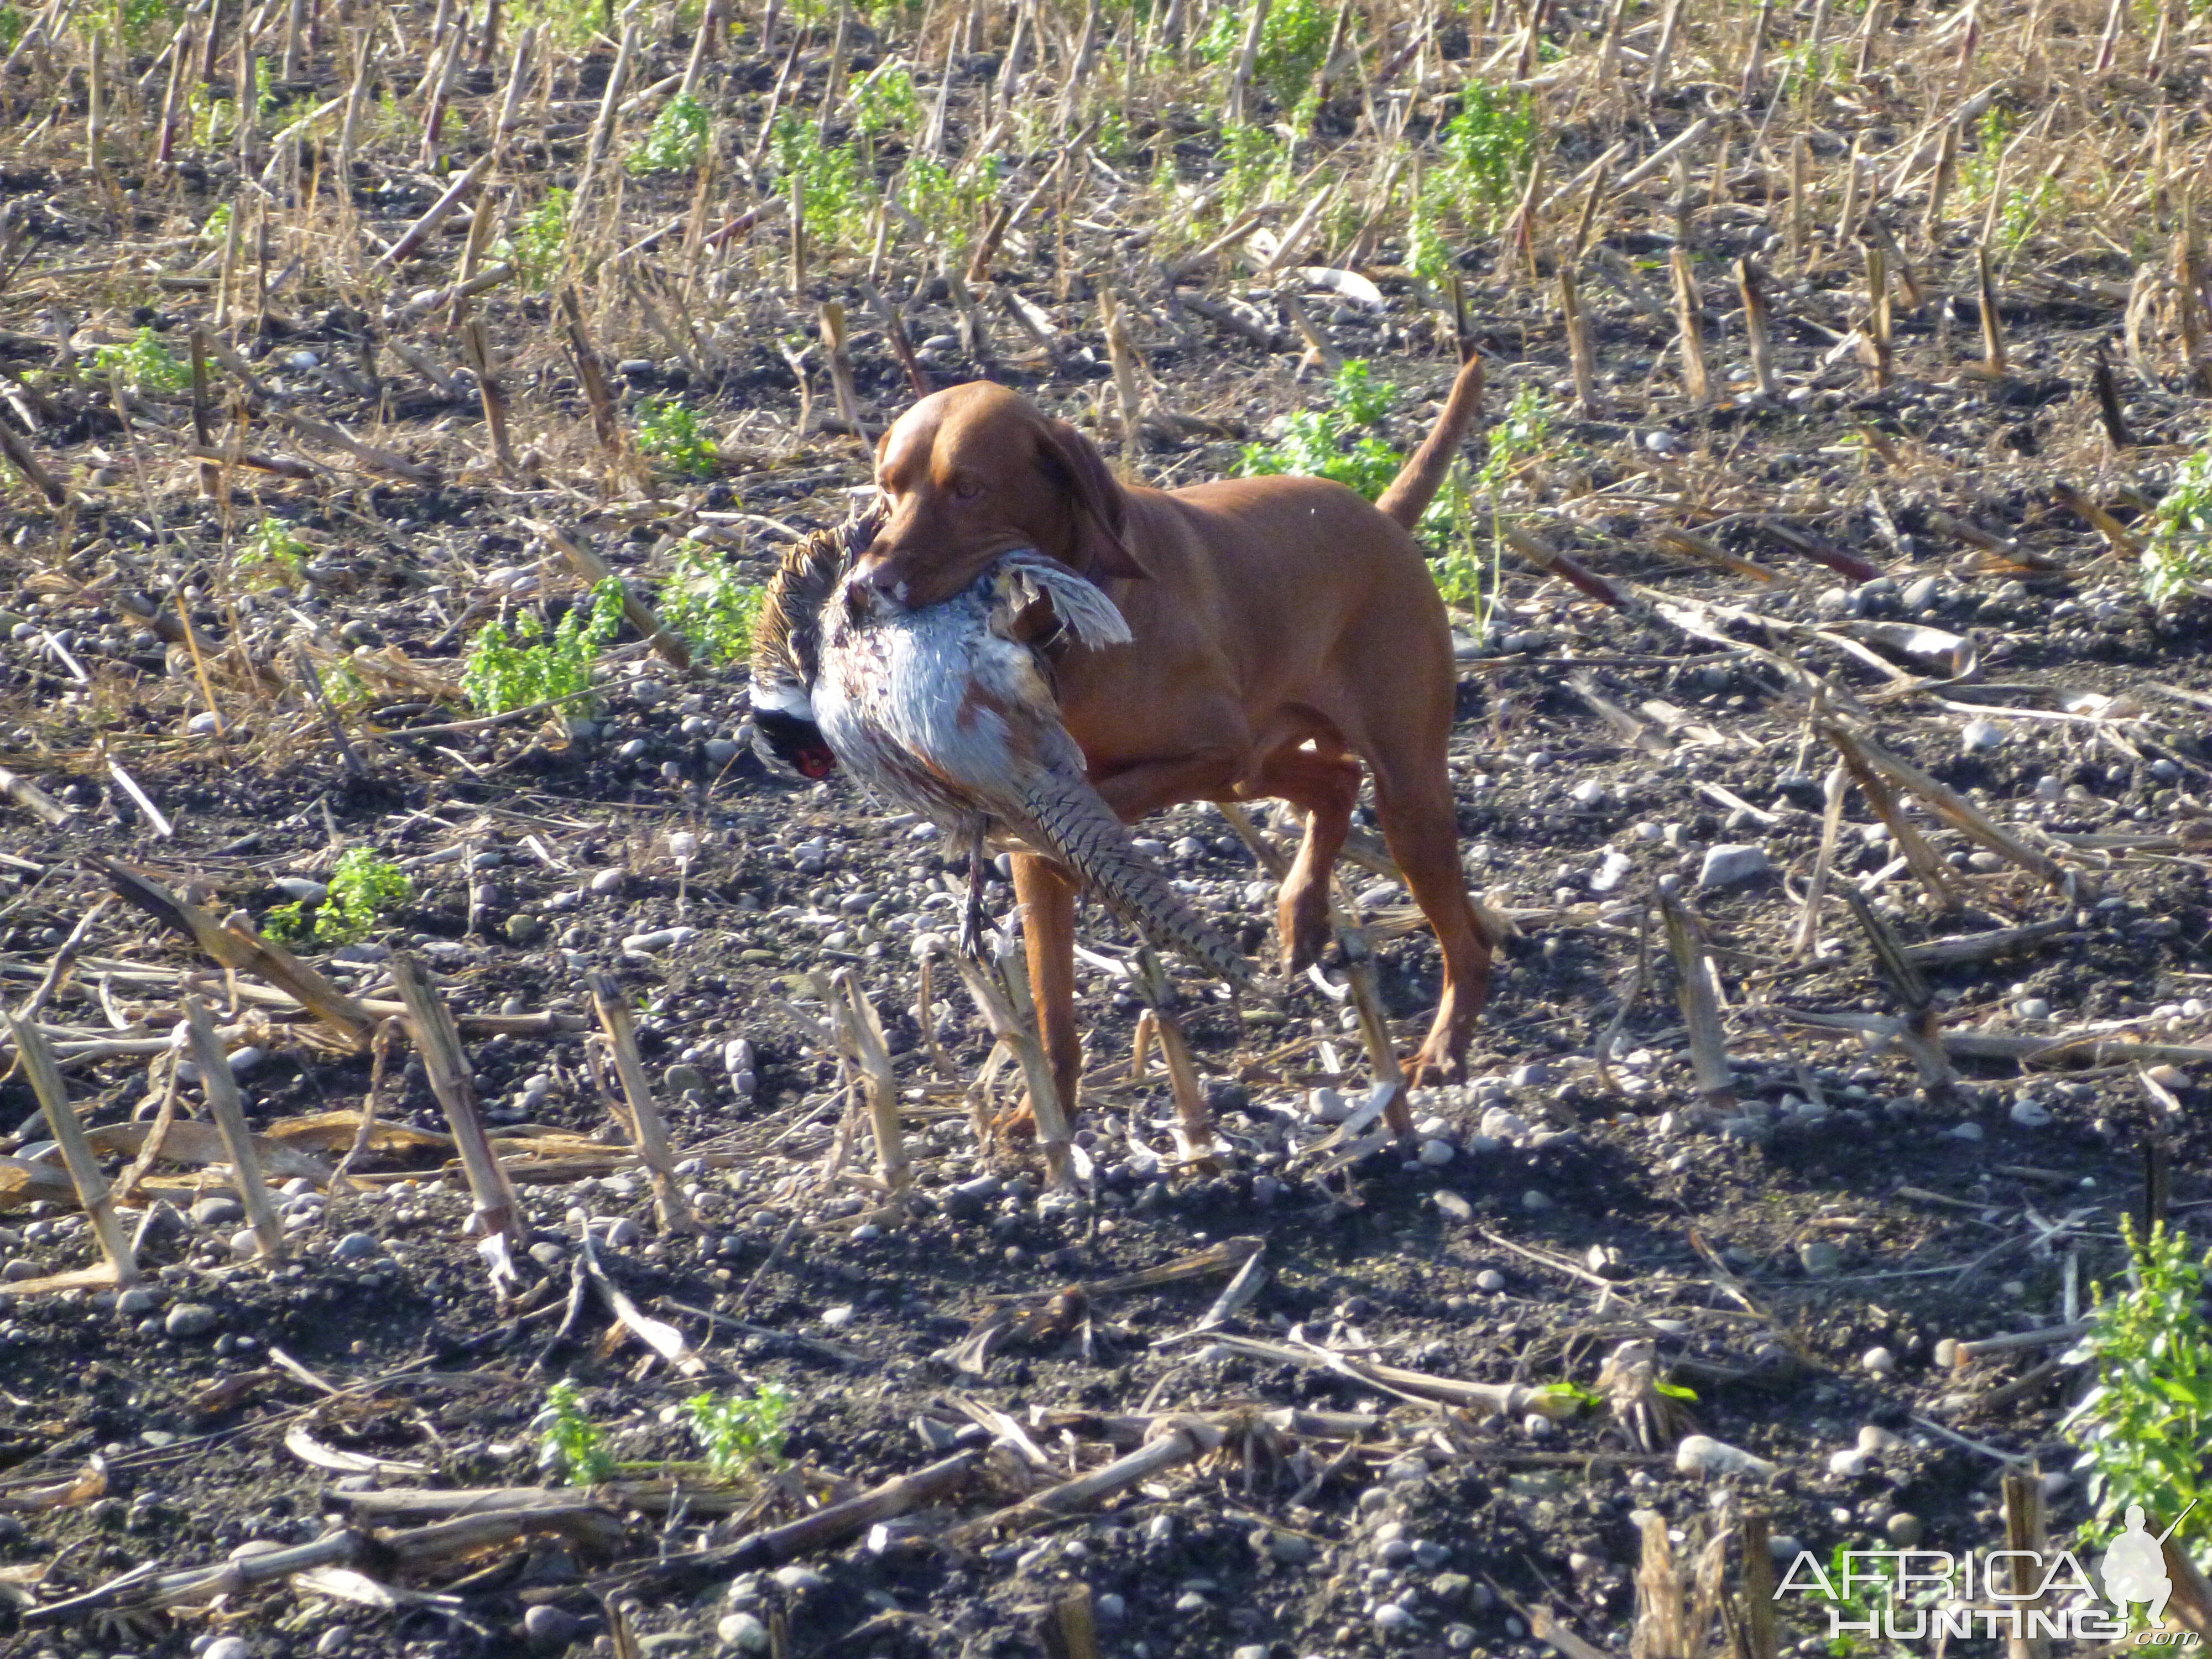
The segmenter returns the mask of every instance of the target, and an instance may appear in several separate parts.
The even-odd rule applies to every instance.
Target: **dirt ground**
[[[2069,485],[2145,534],[2204,401],[2180,373],[2129,382],[2116,452],[2092,381],[2130,307],[2130,259],[2030,244],[2008,280],[2008,371],[1968,373],[1981,349],[1970,236],[1922,254],[1887,386],[1836,343],[1863,327],[1864,266],[1843,247],[1781,261],[1787,205],[1760,188],[1695,214],[1722,392],[1706,406],[1682,395],[1664,301],[1672,219],[1649,201],[1596,231],[1610,263],[1584,277],[1601,396],[1577,412],[1567,329],[1522,260],[1496,240],[1459,260],[1494,420],[1525,387],[1553,412],[1491,507],[1597,573],[1619,604],[1504,554],[1485,601],[1455,613],[1462,646],[1452,757],[1469,884],[1513,921],[1464,1085],[1416,1094],[1412,1140],[1318,1174],[1314,1148],[1370,1083],[1350,1007],[1304,980],[1237,1001],[1194,976],[1181,1018],[1222,1140],[1201,1167],[1180,1167],[1158,1060],[1131,1073],[1138,1005],[1085,969],[1085,1176],[1072,1197],[1018,1139],[979,1143],[969,1086],[993,1040],[942,957],[922,994],[917,937],[956,931],[964,876],[927,827],[891,817],[836,777],[772,775],[751,750],[741,665],[676,670],[627,628],[605,658],[595,706],[568,721],[481,721],[458,692],[469,640],[504,611],[564,615],[580,588],[538,527],[550,522],[651,594],[678,538],[698,535],[752,580],[791,533],[840,520],[871,474],[815,356],[802,389],[779,347],[848,306],[863,419],[879,423],[912,396],[848,254],[789,292],[731,289],[709,368],[686,365],[613,276],[592,302],[624,419],[679,391],[719,434],[723,459],[644,484],[593,447],[589,404],[549,296],[495,288],[477,302],[504,358],[520,448],[511,477],[489,460],[475,383],[443,304],[394,320],[388,294],[311,264],[228,337],[266,385],[227,442],[319,457],[310,477],[213,464],[222,501],[203,500],[186,403],[149,392],[127,426],[110,387],[60,390],[49,311],[87,340],[179,340],[210,313],[204,286],[148,282],[177,226],[233,198],[228,160],[194,150],[179,172],[102,167],[28,148],[4,175],[9,222],[34,227],[1,306],[0,358],[48,376],[36,454],[62,475],[62,503],[13,475],[0,553],[0,764],[46,793],[0,808],[0,974],[15,1009],[65,951],[75,963],[40,1000],[83,1123],[98,1131],[155,1115],[172,1061],[161,1052],[190,990],[206,1001],[258,1132],[317,1168],[277,1195],[289,1258],[253,1261],[220,1153],[157,1164],[125,1212],[145,1283],[40,1290],[0,1302],[0,1653],[241,1656],[563,1653],[1304,1659],[1304,1655],[1537,1655],[1539,1613],[1608,1652],[1628,1652],[1647,1513],[1685,1558],[1749,1509],[1766,1518],[1777,1565],[1883,1541],[1987,1548],[2008,1471],[2038,1476],[2054,1537],[2090,1518],[2061,1417],[2085,1385],[2062,1337],[1951,1362],[1954,1346],[2071,1321],[2123,1269],[2122,1219],[2194,1221],[2203,1191],[2211,677],[2203,599],[2144,597],[2133,559],[2054,491]],[[263,927],[349,848],[370,847],[409,875],[412,894],[362,944],[301,948],[345,990],[394,996],[388,957],[420,962],[462,1019],[504,1017],[465,1036],[474,1091],[518,1182],[526,1243],[504,1295],[465,1230],[472,1203],[428,1077],[403,1036],[374,1091],[383,1127],[332,1186],[380,1063],[240,981],[86,861],[121,860],[216,917]],[[1135,321],[1156,410],[1138,471],[1171,486],[1236,470],[1242,446],[1324,396],[1265,283],[1211,277],[1212,301],[1261,319],[1210,326],[1163,281],[1125,207],[1047,204],[1091,265],[1146,270]],[[896,295],[939,383],[989,372],[1100,434],[1115,432],[1109,347],[1080,276],[1055,303],[1051,230],[1032,226],[994,280],[1051,313],[1058,358],[965,346],[952,289],[902,277]],[[1323,343],[1401,388],[1384,430],[1410,447],[1453,370],[1447,318],[1391,233],[1368,256],[1379,307],[1306,295]],[[0,1085],[0,1290],[98,1260],[20,1068]],[[915,1156],[919,1199],[894,1221],[854,1176],[872,1166],[866,1126],[823,1030],[828,975],[849,968],[881,1018]],[[570,1378],[629,1480],[533,1523],[461,1526],[433,1493],[545,1486],[541,1412]],[[598,1029],[586,975],[612,975],[701,1224],[664,1226],[587,1049]],[[1264,963],[1274,951],[1272,884],[1208,806],[1163,814],[1138,832],[1203,908]],[[682,1402],[768,1382],[795,1394],[784,1461],[734,1490],[690,1478],[654,1485],[665,1461],[696,1457]],[[1955,1079],[1930,1081],[1896,1033],[1902,1004],[1839,890],[1855,885],[1905,945],[2027,928],[2002,950],[1924,969],[1932,1020],[1952,1040]],[[2020,857],[1899,790],[1928,878],[1854,781],[1823,860],[1832,720],[2009,830]],[[1404,893],[1347,866],[1400,1053],[1425,1030],[1439,961]],[[823,1505],[973,1449],[964,1484],[779,1564],[727,1547]],[[1170,1462],[1093,1509],[992,1526],[995,1511],[1202,1419],[1203,1455]],[[1659,896],[1679,898],[1712,966],[1729,1084],[1695,1075]],[[521,146],[544,178],[573,178],[611,46],[581,51],[556,77],[567,117]],[[1731,262],[1761,253],[1778,265],[1771,398],[1755,396]],[[1686,1391],[1671,1433],[1640,1434],[1602,1370],[1624,1343]],[[436,195],[425,174],[363,161],[350,208],[387,243]],[[1246,1246],[1164,1285],[1109,1282],[1227,1243],[1261,1240],[1264,1283],[1205,1323]],[[748,16],[716,84],[728,111],[757,124],[781,54],[763,56]],[[389,350],[381,416],[360,384],[364,339],[426,344],[465,396],[409,372]],[[1212,176],[1215,137],[1188,104],[1131,123],[1176,141],[1193,179]],[[1853,129],[1871,152],[1919,118],[1899,85],[1873,83]],[[1711,106],[1689,84],[1622,131],[1647,155]],[[630,236],[688,210],[684,190],[635,182],[615,211]],[[1557,133],[1554,180],[1599,159],[1616,134],[1595,112]],[[1438,1395],[1434,1382],[1574,1387],[1582,1409]],[[254,1559],[347,1529],[340,1567],[257,1577]],[[299,538],[298,568],[255,574],[238,553],[272,517]],[[236,1561],[167,1605],[131,1586],[71,1608],[100,1585]],[[1767,1462],[1733,1475],[1685,1469],[1686,1429]],[[400,477],[283,416],[341,424],[430,478]],[[1011,1298],[1044,1316],[976,1355],[963,1341]],[[681,1340],[655,1358],[612,1310],[615,1289]],[[1,89],[26,131],[49,90],[29,64]],[[963,64],[952,109],[967,132],[996,59]],[[811,112],[830,73],[827,23],[790,94]],[[1826,1645],[1813,1603],[1784,1602],[1781,1642]],[[1054,155],[1047,143],[1006,157],[1017,200]],[[1085,1587],[1095,1647],[1072,1645],[1058,1610]],[[688,37],[655,40],[653,74],[680,71]],[[1446,36],[1436,74],[1465,76],[1472,45]],[[301,660],[342,695],[328,717],[304,690]],[[849,74],[889,45],[855,20]],[[1825,861],[1827,896],[1801,939],[1809,881]],[[1131,943],[1095,908],[1084,938]]]

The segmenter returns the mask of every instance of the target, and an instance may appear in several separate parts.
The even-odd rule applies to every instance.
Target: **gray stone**
[[[314,1651],[319,1659],[327,1659],[343,1651],[349,1643],[352,1636],[352,1627],[344,1624],[335,1624],[324,1628],[316,1639]]]
[[[567,1648],[581,1631],[581,1620],[570,1613],[551,1604],[541,1604],[529,1608],[523,1619],[524,1632],[532,1647],[544,1652],[558,1652]]]
[[[742,1654],[754,1655],[769,1653],[770,1648],[770,1634],[763,1621],[751,1613],[741,1611],[727,1614],[718,1622],[716,1632],[720,1643]]]
[[[705,1079],[702,1073],[695,1066],[679,1063],[669,1066],[664,1073],[664,1085],[672,1095],[680,1095],[685,1092],[705,1090]]]
[[[1814,1239],[1806,1242],[1799,1247],[1798,1255],[1801,1266],[1808,1277],[1824,1277],[1835,1273],[1841,1263],[1841,1254],[1837,1246],[1828,1241]]]
[[[215,1331],[219,1322],[218,1315],[213,1308],[203,1304],[180,1303],[171,1308],[164,1321],[163,1328],[167,1334],[181,1339],[192,1339],[206,1335]]]
[[[793,1594],[822,1593],[830,1589],[830,1581],[818,1571],[810,1567],[794,1565],[778,1569],[773,1575],[775,1583]]]
[[[738,758],[742,750],[738,744],[730,739],[719,738],[706,740],[702,746],[704,757],[709,764],[718,769],[728,766]]]
[[[197,1224],[214,1228],[233,1224],[245,1218],[243,1206],[237,1199],[228,1195],[218,1195],[201,1200],[193,1204],[188,1212],[191,1219]]]
[[[154,1311],[161,1304],[161,1293],[151,1286],[137,1285],[122,1291],[116,1298],[116,1311],[122,1316],[134,1318],[142,1317]]]
[[[210,1644],[200,1654],[199,1659],[254,1659],[254,1650],[244,1638],[232,1636],[220,1638]]]
[[[1920,1543],[1924,1533],[1924,1525],[1920,1517],[1908,1511],[1899,1510],[1892,1513],[1886,1520],[1884,1530],[1890,1541],[1899,1548],[1908,1549],[1914,1548]]]
[[[1708,849],[1701,864],[1698,883],[1701,888],[1716,889],[1741,885],[1764,878],[1772,867],[1765,847],[1753,844],[1719,844]]]
[[[1122,1622],[1127,1613],[1125,1599],[1118,1594],[1109,1592],[1097,1596],[1093,1605],[1094,1614],[1100,1623],[1112,1625]]]
[[[516,912],[507,916],[503,925],[503,933],[508,943],[518,947],[525,947],[536,944],[544,937],[546,930],[544,922],[538,917],[526,912]]]
[[[336,1246],[336,1253],[339,1259],[350,1261],[365,1260],[378,1254],[380,1248],[379,1243],[374,1236],[362,1231],[352,1231],[342,1237]]]
[[[593,894],[605,895],[613,894],[620,892],[626,883],[626,872],[618,868],[601,870],[594,873],[588,883],[589,889]]]

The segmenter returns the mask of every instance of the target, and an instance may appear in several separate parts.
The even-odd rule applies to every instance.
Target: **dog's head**
[[[1004,553],[1033,548],[1053,556],[1094,582],[1145,575],[1122,539],[1127,509],[1124,494],[1096,448],[1068,423],[1047,416],[1021,397],[994,384],[973,383],[939,392],[916,404],[887,431],[878,447],[877,479],[888,520],[858,563],[858,577],[901,606],[920,609],[962,592]]]

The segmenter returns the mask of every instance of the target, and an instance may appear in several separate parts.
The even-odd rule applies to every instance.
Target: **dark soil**
[[[1578,420],[1564,397],[1568,347],[1555,312],[1480,249],[1463,261],[1479,346],[1492,355],[1493,413],[1525,385],[1561,412],[1499,504],[1633,592],[1629,611],[1510,563],[1489,618],[1468,617],[1454,768],[1469,882],[1515,916],[1466,1085],[1413,1100],[1416,1140],[1315,1180],[1292,1159],[1326,1086],[1365,1086],[1357,1030],[1308,982],[1241,1006],[1194,979],[1181,1010],[1231,1152],[1212,1170],[1173,1168],[1165,1079],[1127,1077],[1137,1008],[1100,975],[1081,1006],[1095,1083],[1079,1138],[1094,1171],[1078,1203],[1043,1195],[1032,1150],[979,1149],[963,1085],[984,1064],[989,1036],[948,967],[933,975],[934,1032],[954,1076],[939,1076],[921,1026],[916,933],[956,930],[965,874],[920,825],[889,821],[843,781],[770,776],[750,752],[743,671],[658,662],[633,633],[609,657],[588,727],[500,725],[409,735],[471,719],[457,678],[469,635],[501,606],[558,621],[578,589],[525,520],[556,519],[647,592],[678,536],[719,535],[757,580],[787,531],[837,520],[870,476],[850,437],[794,431],[797,384],[775,349],[813,313],[756,295],[732,309],[720,374],[695,381],[622,300],[599,314],[624,404],[679,384],[720,428],[752,411],[720,477],[604,491],[581,392],[543,299],[495,289],[493,327],[540,483],[497,479],[472,398],[449,404],[412,378],[374,441],[436,464],[438,484],[235,472],[226,510],[157,427],[123,433],[104,391],[38,436],[82,501],[61,516],[19,494],[0,550],[0,762],[73,810],[57,830],[0,807],[0,970],[18,1007],[107,883],[79,860],[94,852],[258,925],[342,852],[374,846],[409,871],[414,894],[362,949],[302,949],[360,995],[391,995],[380,946],[412,952],[461,1013],[580,1017],[555,1035],[471,1042],[478,1096],[526,1167],[533,1133],[597,1137],[606,1171],[522,1188],[531,1243],[517,1294],[495,1297],[457,1165],[388,1146],[356,1165],[374,1187],[283,1200],[293,1255],[273,1270],[234,1255],[236,1216],[193,1219],[222,1174],[168,1163],[127,1216],[151,1291],[20,1295],[0,1307],[0,1652],[182,1655],[228,1634],[257,1656],[742,1651],[984,1656],[1051,1651],[1045,1609],[1087,1585],[1102,1653],[1139,1659],[1471,1651],[1534,1655],[1528,1608],[1627,1651],[1640,1510],[1692,1537],[1724,1486],[1821,1559],[1879,1540],[1984,1549],[2002,1539],[1996,1492],[2008,1468],[2042,1473],[2054,1534],[2090,1518],[2060,1417],[2086,1384],[2077,1369],[1982,1402],[2063,1347],[1939,1365],[1942,1340],[2055,1325],[2122,1272],[2122,1218],[2206,1203],[2203,1067],[1962,1060],[1955,1084],[1928,1087],[1897,1046],[1802,1022],[1898,1010],[1850,911],[1832,896],[1811,948],[1794,947],[1833,757],[1791,664],[1862,701],[1849,721],[2063,860],[2064,891],[1984,849],[1915,805],[1957,892],[1939,909],[1856,789],[1846,799],[1834,882],[1863,884],[1907,943],[2062,921],[2067,928],[2005,957],[1928,973],[1946,1030],[2196,1044],[2206,1030],[2208,672],[2204,600],[2159,611],[2051,487],[2102,465],[2087,340],[2118,329],[2126,286],[2093,259],[2014,286],[2012,380],[1960,375],[1971,302],[1934,298],[1899,321],[1897,380],[1873,391],[1831,337],[1855,325],[1857,267],[1832,253],[1776,296],[1783,401],[1692,410],[1660,365],[1674,331],[1587,283],[1609,417]],[[746,1513],[709,1497],[651,1515],[603,1494],[614,1528],[584,1541],[538,1533],[410,1568],[373,1542],[355,1566],[394,1604],[349,1602],[304,1580],[38,1625],[37,1610],[136,1569],[218,1562],[240,1548],[426,1518],[356,1515],[374,1486],[477,1488],[545,1481],[538,1431],[560,1377],[633,1464],[696,1456],[681,1402],[765,1381],[799,1401],[783,1464]],[[1778,1466],[1771,1481],[1705,1482],[1597,1404],[1568,1422],[1481,1418],[1192,1333],[1221,1275],[1083,1301],[1063,1328],[1001,1346],[980,1376],[947,1357],[995,1301],[1096,1283],[1229,1238],[1265,1239],[1266,1285],[1221,1329],[1479,1382],[1593,1387],[1624,1341],[1656,1342],[1698,1431]],[[951,1536],[1028,1484],[1003,1436],[956,1499],[779,1571],[645,1573],[945,1456],[991,1443],[962,1401],[1009,1413],[1059,1476],[1117,1455],[1115,1413],[1234,1414],[1221,1447],[1094,1513],[1009,1534]],[[1251,341],[1171,313],[1173,294],[1124,240],[1098,237],[1098,266],[1142,264],[1146,356],[1164,405],[1213,424],[1156,439],[1144,471],[1172,485],[1232,470],[1241,439],[1315,398]],[[888,1032],[919,1160],[918,1213],[895,1225],[824,1169],[863,1123],[813,1025],[830,970],[854,966]],[[128,974],[182,969],[232,1023],[221,970],[127,906],[111,908],[41,1018],[70,1030],[163,1036],[182,989]],[[697,1237],[660,1225],[586,1059],[588,970],[611,972],[641,1012],[639,1037],[703,1223]],[[1379,313],[1311,301],[1334,345],[1405,390],[1389,428],[1409,446],[1451,374],[1434,312],[1384,249]],[[905,280],[908,327],[941,382],[994,372],[1092,425],[1107,354],[1084,278],[1054,313],[1092,361],[979,363],[941,289]],[[320,420],[360,421],[368,405],[321,371],[356,361],[363,315],[317,275],[244,345],[260,374]],[[368,1094],[368,1054],[337,1054],[309,1025],[249,1011],[248,1115],[264,1132]],[[1264,959],[1274,948],[1262,871],[1208,806],[1164,814],[1141,833],[1204,906]],[[1719,969],[1734,1100],[1715,1106],[1694,1085],[1655,895],[1677,878]],[[50,226],[19,283],[160,222],[149,201],[119,233],[80,173],[9,173],[6,187]],[[75,1209],[12,1190],[0,1246],[10,1280],[90,1265]],[[598,1261],[640,1308],[671,1322],[704,1361],[704,1379],[675,1375],[612,1322],[596,1295],[568,1316],[587,1224]],[[161,300],[149,319],[86,277],[43,278],[38,296],[114,341],[205,315],[197,290]],[[1379,952],[1400,1046],[1419,1040],[1438,990],[1424,932],[1398,929]],[[108,1127],[152,1115],[143,1055],[74,1066],[83,1121]],[[353,772],[295,682],[288,641],[358,680]],[[1698,256],[1720,311],[1728,261],[1769,243],[1767,211],[1724,203],[1700,220]],[[2148,446],[2194,437],[2203,403],[2170,386],[2130,392],[2134,435]],[[2143,529],[2177,450],[2144,447],[2099,497]],[[878,331],[853,340],[864,416],[881,420],[908,399]],[[249,577],[232,556],[265,514],[307,547],[303,572]],[[417,1061],[394,1054],[381,1115],[442,1131]],[[1918,622],[1972,643],[1975,657],[1942,669],[1860,623]],[[1366,1445],[1267,1425],[1282,1407],[1387,1419]],[[428,185],[354,181],[386,240],[428,204]],[[1851,584],[1778,540],[1765,514],[1884,574]],[[1689,527],[1772,579],[1680,561],[1655,538]],[[1702,887],[1708,849],[1756,844],[1767,875]],[[348,1474],[288,1449],[287,1433],[410,1468]],[[1050,238],[998,279],[1049,303]],[[631,236],[685,209],[681,191],[636,187]],[[175,184],[192,215],[236,180],[198,161]],[[49,363],[29,301],[12,307],[11,360]],[[1347,871],[1370,913],[1410,916],[1395,885]],[[755,61],[723,94],[756,113],[775,81]],[[855,263],[815,284],[866,316]],[[1824,1624],[1792,1604],[1784,1639],[1817,1650]],[[0,1126],[36,1102],[19,1072],[0,1087]],[[1966,294],[1970,245],[1929,263]],[[1897,1438],[1839,1472],[1867,1425]],[[752,1044],[754,1088],[732,1079],[729,1044]],[[1010,156],[1016,195],[1052,161]]]

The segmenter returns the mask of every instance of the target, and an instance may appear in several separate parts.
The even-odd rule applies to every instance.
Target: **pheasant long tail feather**
[[[1026,788],[1024,805],[1040,837],[1119,915],[1158,948],[1178,950],[1234,984],[1248,983],[1253,975],[1249,961],[1184,902],[1163,872],[1133,848],[1126,830],[1087,782],[1044,771]]]

